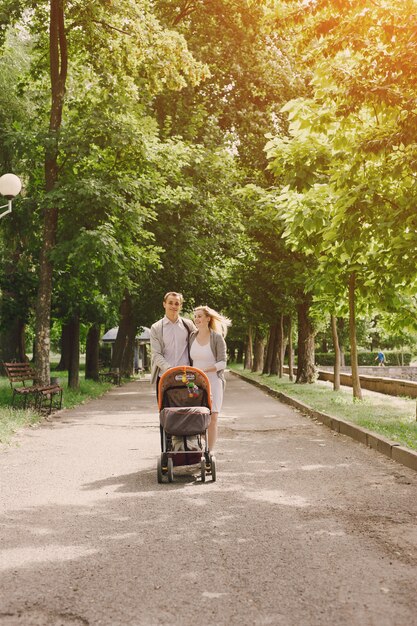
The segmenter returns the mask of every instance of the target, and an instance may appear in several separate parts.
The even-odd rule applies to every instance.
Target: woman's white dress
[[[193,342],[190,349],[190,355],[193,363],[193,367],[203,370],[215,366],[215,360],[209,342],[205,345],[199,345],[197,338]],[[218,377],[217,372],[205,372],[210,382],[212,398],[212,413],[219,413],[221,409],[223,400],[223,381]]]

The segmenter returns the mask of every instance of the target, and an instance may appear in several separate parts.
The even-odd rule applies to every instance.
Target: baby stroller
[[[161,446],[161,453],[157,465],[157,473],[158,483],[164,482],[164,477],[167,477],[168,482],[172,482],[174,477],[174,467],[200,465],[201,482],[205,482],[207,474],[211,475],[212,482],[216,480],[216,464],[215,457],[209,452],[207,430],[210,423],[211,415],[211,393],[209,379],[203,371],[189,366],[178,366],[169,369],[160,378],[158,390],[158,403],[160,414]]]

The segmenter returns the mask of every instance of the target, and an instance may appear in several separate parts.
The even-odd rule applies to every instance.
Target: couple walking
[[[163,305],[165,312],[165,316],[151,326],[150,335],[152,368],[151,369],[151,382],[157,384],[157,391],[160,376],[171,367],[186,365],[191,365],[205,372],[210,382],[212,397],[212,408],[211,421],[208,430],[208,443],[210,450],[213,450],[217,437],[217,418],[222,406],[224,385],[224,370],[226,366],[226,344],[224,338],[231,323],[230,320],[207,306],[200,306],[194,309],[194,322],[180,317],[183,301],[182,293],[169,292],[164,296]]]

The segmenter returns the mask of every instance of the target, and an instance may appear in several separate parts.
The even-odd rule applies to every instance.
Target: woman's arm
[[[212,344],[212,349],[215,360],[215,365],[207,370],[208,371],[216,372],[224,370],[226,366],[227,360],[227,350],[226,343],[224,339],[221,335],[217,333],[213,335],[214,339]]]

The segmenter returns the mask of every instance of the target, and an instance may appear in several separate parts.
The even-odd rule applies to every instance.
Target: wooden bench
[[[48,385],[38,385],[36,373],[28,362],[20,363],[15,362],[9,363],[3,362],[3,366],[13,392],[12,399],[12,406],[14,406],[15,398],[19,397],[23,398],[23,408],[26,408],[31,401],[36,410],[43,410],[46,398],[49,402],[49,414],[52,410],[53,403],[52,400],[56,395],[60,398],[56,404],[56,408],[62,408],[62,396],[63,390],[58,384]]]
[[[107,382],[109,381],[116,385],[121,386],[121,377],[120,373],[119,368],[110,369],[110,367],[108,371],[103,370],[103,366],[101,362],[99,362],[99,380],[103,382]]]
[[[38,388],[36,395],[36,402],[35,407],[40,413],[45,411],[49,414],[51,414],[53,408],[57,410],[61,409],[62,405],[62,401],[63,389],[56,383],[51,385]]]

